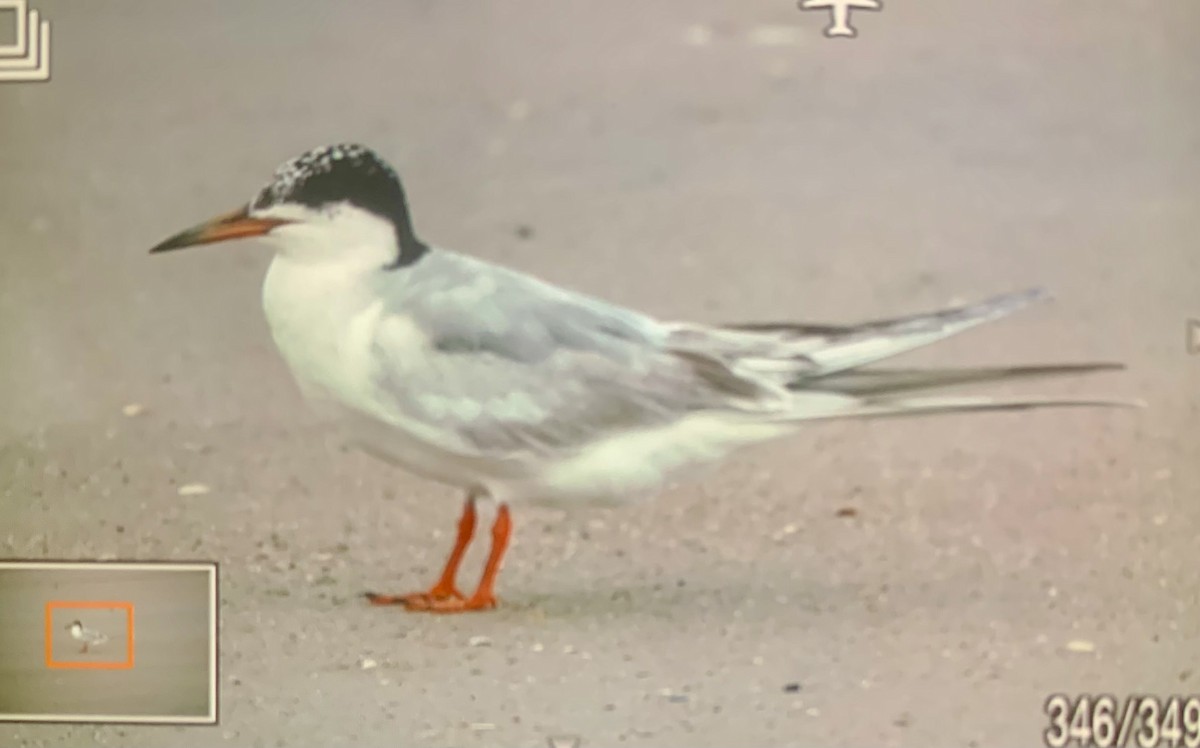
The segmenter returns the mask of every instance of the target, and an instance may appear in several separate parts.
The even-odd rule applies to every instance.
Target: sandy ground
[[[1199,462],[1198,358],[1184,352],[1184,320],[1198,315],[1200,7],[1190,0],[1126,0],[1118,3],[920,1],[856,15],[857,41],[823,39],[824,15],[798,12],[792,0],[633,2],[190,3],[34,1],[54,25],[53,82],[0,88],[0,555],[30,558],[214,559],[222,563],[221,724],[214,728],[0,725],[0,743],[26,746],[545,745],[547,734],[578,734],[586,745],[996,746],[1040,743],[1047,694],[1200,692]],[[423,236],[655,314],[712,321],[764,318],[846,321],[915,311],[1002,291],[1043,284],[1057,301],[906,359],[906,363],[1128,362],[1129,372],[1036,387],[1050,393],[1099,393],[1147,400],[1145,411],[1060,411],[824,426],[748,453],[646,505],[565,514],[521,507],[496,613],[442,618],[365,607],[362,589],[405,590],[428,584],[446,553],[461,497],[341,448],[306,409],[270,342],[258,303],[266,253],[240,244],[151,259],[145,250],[169,233],[246,200],[279,162],[313,145],[340,140],[368,141],[401,167]]]

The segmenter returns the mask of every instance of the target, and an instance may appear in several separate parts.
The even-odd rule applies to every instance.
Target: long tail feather
[[[903,392],[977,383],[1123,370],[1124,364],[1103,362],[1096,363],[1007,367],[991,367],[924,369],[870,369],[846,371],[814,379],[806,379],[795,383],[794,389],[839,393],[861,397],[875,397]]]
[[[819,376],[836,373],[879,361],[941,340],[979,325],[1008,315],[1035,301],[1049,298],[1042,289],[1030,289],[1025,291],[998,296],[976,304],[929,313],[870,322],[854,326],[848,333],[833,335],[823,346],[805,351],[803,356],[816,365]]]
[[[823,393],[802,393],[797,396],[796,409],[784,419],[791,421],[894,417],[989,411],[1016,411],[1047,407],[1109,407],[1132,408],[1144,407],[1144,403],[1090,398],[1022,398],[1000,399],[983,396],[971,397],[933,396],[909,398],[884,398],[860,399]]]
[[[671,344],[679,355],[696,355],[735,377],[782,386],[792,393],[789,402],[773,418],[788,421],[840,418],[879,417],[974,411],[1008,411],[1044,407],[1131,407],[1139,404],[1114,400],[1037,397],[1011,399],[947,396],[900,397],[902,393],[962,385],[1121,370],[1122,364],[1102,362],[1024,366],[914,369],[865,369],[861,368],[1006,316],[1048,295],[1038,288],[997,296],[979,303],[934,312],[844,326],[801,323],[757,323],[708,328],[679,323],[671,328]]]

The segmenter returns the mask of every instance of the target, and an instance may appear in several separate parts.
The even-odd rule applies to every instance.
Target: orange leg
[[[460,597],[434,600],[426,609],[432,612],[445,613],[486,610],[496,607],[497,601],[494,595],[494,585],[510,540],[512,531],[512,524],[509,510],[506,504],[500,504],[492,530],[492,545],[480,583],[472,596],[465,600]]]
[[[410,609],[427,609],[435,602],[441,600],[463,600],[464,596],[456,589],[456,575],[475,530],[476,521],[475,494],[467,496],[459,522],[455,544],[437,583],[429,591],[398,595],[388,595],[372,593],[365,594],[372,605],[403,605]]]

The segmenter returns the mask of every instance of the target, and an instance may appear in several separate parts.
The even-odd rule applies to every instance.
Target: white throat
[[[264,238],[275,248],[277,258],[299,263],[328,265],[330,272],[363,271],[380,268],[395,262],[399,254],[399,246],[394,225],[386,219],[347,203],[341,203],[318,210],[291,204],[274,206],[263,212],[262,216],[290,221],[274,229]]]

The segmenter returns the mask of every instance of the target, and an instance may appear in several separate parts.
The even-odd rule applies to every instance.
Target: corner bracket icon
[[[50,80],[50,24],[48,20],[42,19],[38,11],[28,7],[28,0],[0,0],[0,19],[10,12],[15,21],[15,41],[10,44],[0,44],[0,83],[11,82],[41,82]]]

